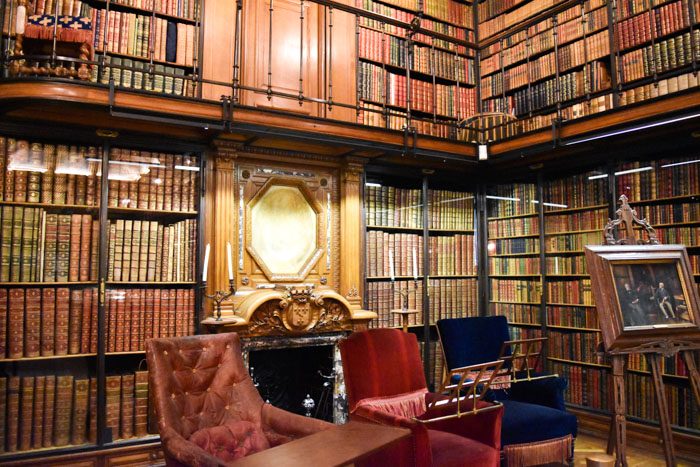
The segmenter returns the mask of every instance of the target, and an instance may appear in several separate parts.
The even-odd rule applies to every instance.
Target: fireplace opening
[[[322,345],[305,347],[274,349],[251,350],[249,354],[249,370],[262,398],[278,408],[302,415],[310,414],[310,416],[333,422],[333,395],[335,375],[333,371],[334,364],[333,345]]]

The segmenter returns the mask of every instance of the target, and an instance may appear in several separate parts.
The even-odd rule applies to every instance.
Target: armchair
[[[438,394],[428,392],[416,336],[393,329],[373,329],[355,333],[339,344],[345,379],[350,418],[355,420],[410,428],[412,432],[411,438],[372,456],[364,465],[381,466],[493,466],[498,465],[499,459],[502,407],[484,402],[476,402],[476,409],[455,417],[456,403]],[[470,408],[471,401],[465,405]]]
[[[146,341],[146,353],[149,369],[149,384],[155,404],[159,430],[167,466],[224,466],[238,458],[332,427],[330,423],[293,414],[264,403],[243,365],[239,337],[234,333],[223,334],[151,339]]]
[[[490,399],[503,403],[504,409],[501,437],[507,465],[534,465],[552,462],[565,462],[573,457],[573,440],[577,433],[577,418],[565,410],[563,392],[568,385],[565,379],[553,375],[548,378],[535,377],[531,380],[516,378],[508,389],[492,390]],[[449,369],[491,360],[501,357],[502,344],[510,340],[507,319],[503,316],[489,316],[437,320],[437,329],[444,355],[445,366]],[[510,349],[505,346],[504,367],[512,365]]]

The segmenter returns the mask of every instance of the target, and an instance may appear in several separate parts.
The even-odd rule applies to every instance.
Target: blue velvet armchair
[[[577,418],[565,410],[563,392],[568,384],[564,378],[553,376],[548,378],[535,378],[529,381],[519,378],[506,389],[492,390],[491,398],[503,403],[504,409],[501,437],[504,457],[507,465],[527,466],[570,461],[573,455],[573,440],[577,433]],[[438,319],[437,328],[444,355],[445,366],[448,370],[499,359],[503,343],[510,340],[507,319],[503,316]],[[510,357],[510,350],[506,345],[504,355]],[[511,363],[506,360],[505,367]]]

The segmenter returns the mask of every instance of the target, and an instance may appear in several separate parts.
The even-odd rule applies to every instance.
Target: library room
[[[700,9],[700,0],[1,0],[0,13],[0,466],[51,466],[457,466],[700,466]]]

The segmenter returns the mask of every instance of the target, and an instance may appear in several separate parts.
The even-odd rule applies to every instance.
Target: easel
[[[661,366],[662,358],[672,356],[680,352],[686,365],[695,399],[700,402],[700,379],[693,351],[700,349],[700,344],[672,338],[666,338],[655,341],[651,341],[637,347],[621,349],[614,349],[607,351],[612,363],[614,414],[611,424],[607,450],[608,454],[616,453],[616,467],[627,467],[626,454],[626,407],[624,373],[626,355],[642,353],[646,356],[651,372],[655,396],[659,415],[666,466],[676,465],[670,420],[667,401],[665,397]],[[608,222],[604,230],[606,245],[648,244],[653,245],[659,244],[655,231],[645,219],[639,219],[634,210],[630,207],[626,195],[620,196],[621,206],[616,212],[617,218]],[[647,241],[635,239],[634,224],[641,226],[646,232],[649,238]],[[614,231],[617,227],[619,233],[624,232],[624,237],[615,240]]]

